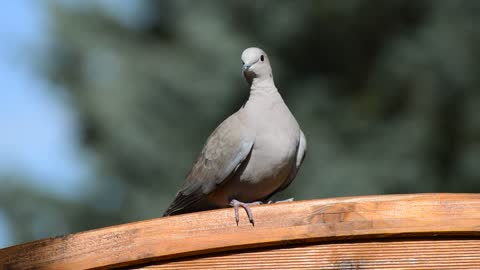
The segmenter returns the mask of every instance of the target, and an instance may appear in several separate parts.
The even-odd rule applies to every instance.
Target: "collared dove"
[[[254,220],[249,205],[259,204],[267,201],[273,194],[286,188],[294,179],[306,153],[306,139],[296,120],[284,102],[274,83],[270,63],[267,55],[262,49],[252,47],[244,50],[241,56],[243,64],[243,74],[250,86],[250,94],[248,99],[240,109],[225,120],[217,127],[209,137],[193,167],[187,177],[184,185],[163,215],[166,216],[225,207],[233,206],[237,225],[239,221],[238,207],[244,208],[250,221],[254,226]]]

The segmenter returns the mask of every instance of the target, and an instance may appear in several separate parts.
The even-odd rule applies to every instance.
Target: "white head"
[[[254,47],[252,47],[244,50],[241,56],[241,59],[243,64],[243,68],[242,68],[244,76],[249,84],[252,85],[253,81],[262,82],[266,80],[271,80],[273,83],[273,78],[272,71],[268,57],[266,53],[262,49]]]

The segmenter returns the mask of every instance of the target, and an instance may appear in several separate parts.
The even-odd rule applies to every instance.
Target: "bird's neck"
[[[275,85],[272,76],[265,78],[254,78],[250,86],[250,95],[256,95],[261,94],[261,95],[278,93],[278,91]]]
[[[264,106],[271,107],[271,103],[275,103],[284,102],[276,87],[274,83],[272,78],[267,78],[262,80],[257,80],[255,78],[252,82],[250,89],[250,94],[248,99],[246,103],[247,107],[254,106],[252,107]]]

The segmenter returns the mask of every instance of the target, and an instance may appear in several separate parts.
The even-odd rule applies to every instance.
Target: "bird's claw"
[[[239,215],[238,211],[239,207],[240,207],[244,208],[248,217],[250,223],[254,226],[255,226],[254,220],[253,218],[253,214],[249,206],[254,205],[258,205],[263,203],[258,201],[256,202],[246,203],[233,199],[230,203],[230,205],[234,207],[235,217],[235,219],[238,227],[239,221]]]
[[[239,204],[233,204],[235,216],[235,218],[237,226],[238,226],[239,222],[239,214],[238,212]]]
[[[294,201],[294,198],[293,197],[288,199],[276,201],[269,200],[267,203],[267,204],[278,203],[290,202]]]

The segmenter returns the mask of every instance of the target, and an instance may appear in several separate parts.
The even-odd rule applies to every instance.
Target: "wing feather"
[[[253,146],[254,138],[241,122],[235,113],[219,125],[209,137],[200,154],[187,177],[185,184],[182,189],[178,192],[176,198],[166,211],[164,215],[169,215],[188,212],[189,208],[194,209],[196,208],[194,204],[199,203],[208,194],[214,190],[216,186],[221,184],[229,178],[243,162],[249,154]]]

